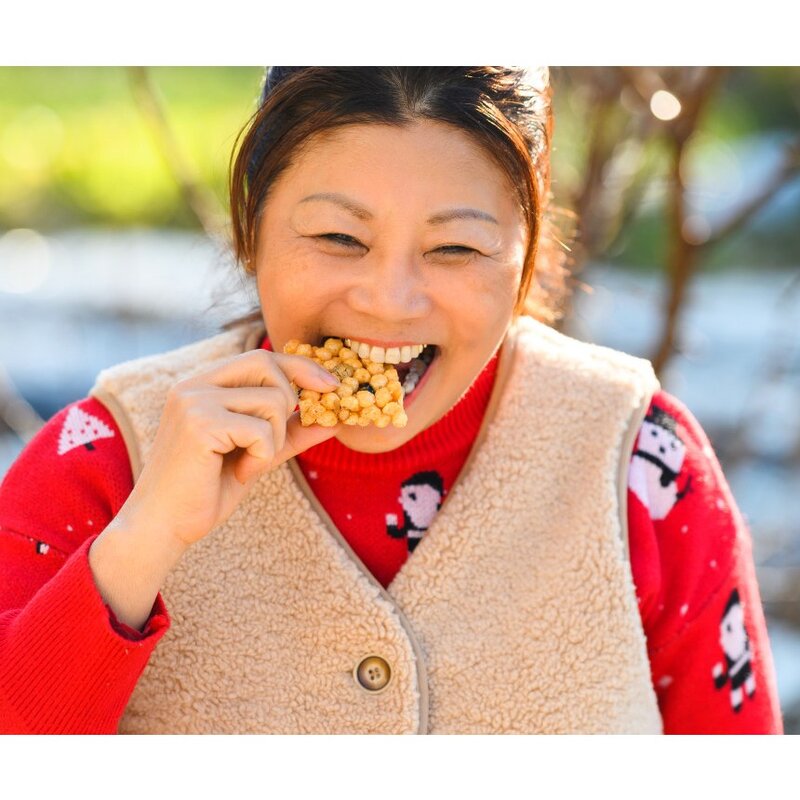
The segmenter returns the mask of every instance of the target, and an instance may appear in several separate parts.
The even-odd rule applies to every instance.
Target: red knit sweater
[[[170,622],[160,594],[141,634],[118,621],[97,592],[88,563],[88,547],[119,510],[133,487],[131,468],[121,434],[107,409],[94,398],[83,398],[57,412],[25,447],[0,487],[0,733],[114,733],[139,676]],[[677,399],[662,390],[655,395],[631,456],[628,497],[630,559],[656,693],[666,733],[781,733],[782,727],[773,667],[752,558],[751,539],[706,436],[693,416]],[[317,497],[350,545],[382,584],[386,587],[427,529],[465,461],[481,423],[493,385],[498,360],[491,361],[462,400],[445,417],[400,448],[380,455],[352,452],[334,438],[301,454],[297,460]]]

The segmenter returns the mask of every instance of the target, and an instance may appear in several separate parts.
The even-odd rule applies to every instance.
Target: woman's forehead
[[[514,204],[515,192],[503,169],[470,135],[454,126],[430,120],[423,120],[402,126],[374,123],[351,125],[314,135],[298,152],[284,178],[288,182],[297,202],[308,195],[327,192],[338,192],[362,198],[366,206],[372,193],[379,194],[380,187],[396,185],[407,198],[412,192],[427,199],[426,205],[446,203],[483,206],[492,205],[486,212],[494,216],[506,205],[506,217]]]
[[[420,118],[401,124],[394,124],[377,122],[363,123],[352,123],[325,130],[310,136],[298,150],[299,157],[339,157],[352,160],[362,157],[365,151],[377,156],[391,156],[398,148],[403,149],[405,155],[416,154],[421,160],[434,159],[440,161],[443,154],[451,160],[465,160],[471,163],[482,162],[486,165],[496,166],[494,159],[470,133],[452,124],[436,120]]]

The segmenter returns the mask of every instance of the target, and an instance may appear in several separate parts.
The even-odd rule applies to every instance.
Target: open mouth
[[[430,344],[425,346],[419,354],[409,360],[394,364],[389,364],[398,372],[398,379],[401,383],[406,397],[412,395],[430,366],[440,354],[440,348],[436,345]],[[325,335],[321,337],[318,346],[322,346],[326,339],[335,338],[344,341],[343,337]]]
[[[420,354],[420,355],[409,362],[399,364],[394,367],[398,373],[398,377],[403,387],[404,395],[409,396],[413,393],[428,369],[439,354],[439,348],[435,345],[427,345]]]

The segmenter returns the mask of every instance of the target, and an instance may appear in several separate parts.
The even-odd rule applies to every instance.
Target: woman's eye
[[[463,246],[442,246],[444,247],[437,248],[437,252],[445,252],[445,254],[474,253],[478,252],[472,248],[467,247]]]
[[[436,256],[439,256],[445,263],[458,264],[471,263],[482,254],[473,248],[457,245],[447,245],[435,249],[431,252]]]
[[[352,237],[346,234],[332,233],[324,234],[319,237],[338,244],[341,244],[347,247],[362,247],[363,245]]]
[[[358,240],[346,234],[336,233],[321,234],[317,237],[336,244],[340,244],[349,248],[354,248],[365,247]],[[449,245],[436,248],[433,252],[448,255],[467,255],[474,256],[479,254],[475,249],[464,246]]]

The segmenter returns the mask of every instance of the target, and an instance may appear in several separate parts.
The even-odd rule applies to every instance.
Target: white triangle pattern
[[[58,455],[62,455],[72,449],[99,439],[113,437],[116,433],[97,417],[86,412],[77,406],[73,406],[68,413],[60,433],[58,445]]]

